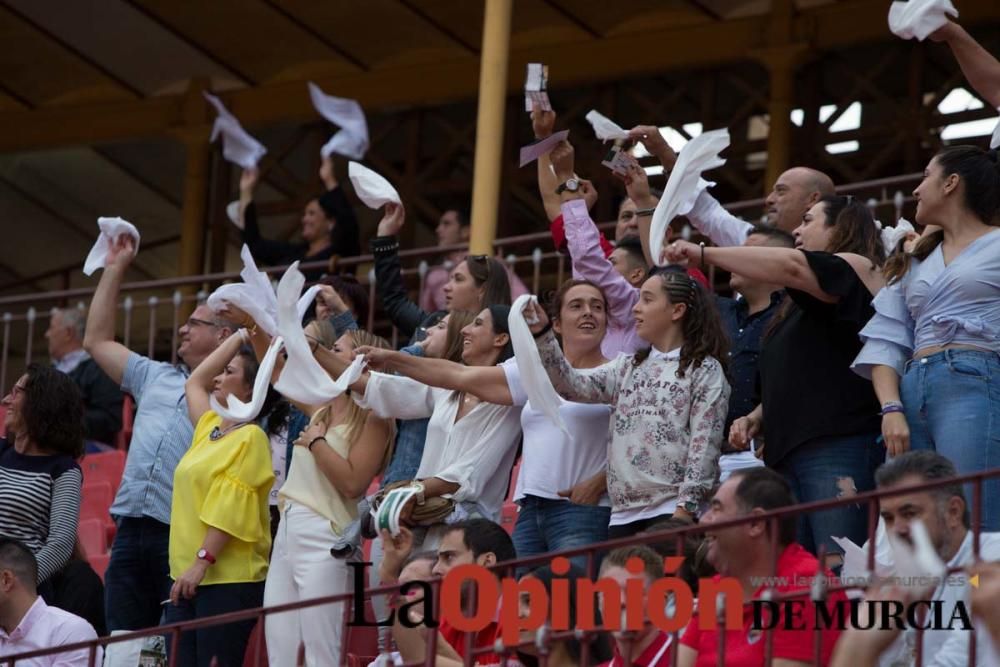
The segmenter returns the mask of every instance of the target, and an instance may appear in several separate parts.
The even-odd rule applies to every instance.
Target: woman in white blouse
[[[1000,465],[1000,230],[997,226],[1000,212],[1000,168],[996,153],[971,146],[950,146],[931,159],[914,194],[917,199],[916,222],[940,228],[923,236],[910,253],[897,254],[885,264],[888,285],[878,293],[873,303],[876,313],[860,333],[865,345],[852,366],[857,373],[871,378],[882,409],[882,432],[889,455],[897,455],[911,449],[933,449],[953,461],[960,474],[980,472]],[[983,486],[982,527],[991,530],[1000,529],[1000,480],[988,480]]]
[[[519,557],[564,550],[607,540],[610,515],[610,501],[607,495],[606,474],[610,405],[563,402],[559,410],[569,433],[563,433],[549,417],[530,404],[515,360],[510,360],[498,366],[462,365],[439,359],[417,358],[395,352],[373,351],[366,355],[384,370],[391,370],[428,385],[467,393],[494,404],[522,406],[521,423],[524,438],[523,457],[514,496],[521,508],[512,538]],[[598,286],[589,280],[567,280],[554,295],[550,309],[554,331],[560,335],[563,353],[574,368],[584,370],[598,367],[609,362],[600,351],[608,321],[606,298]],[[575,558],[579,567],[586,568],[586,556]]]
[[[521,433],[519,407],[486,402],[470,392],[434,388],[406,377],[374,372],[351,386],[355,401],[380,416],[407,419],[430,417],[425,446],[416,478],[424,484],[424,498],[449,496],[457,505],[447,521],[478,516],[498,521]],[[509,306],[493,305],[482,310],[471,324],[463,329],[463,361],[470,366],[491,367],[510,358],[512,354],[508,325]],[[431,526],[423,537],[422,531],[414,533],[414,549],[434,549],[441,538],[442,526]],[[366,347],[356,351],[365,355],[371,370],[383,370],[382,361],[389,352]]]

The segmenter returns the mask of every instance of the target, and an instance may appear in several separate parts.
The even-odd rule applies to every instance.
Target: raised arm
[[[292,257],[301,256],[301,247],[291,243],[266,239],[261,236],[258,224],[256,207],[253,201],[253,192],[259,177],[259,171],[255,168],[243,171],[240,181],[239,220],[241,224],[243,240],[247,245],[255,259],[263,265],[280,265]]]
[[[1000,107],[1000,61],[979,44],[962,26],[949,21],[945,26],[931,34],[930,38],[935,41],[945,41],[954,55],[965,77],[976,92],[986,100],[993,107]]]
[[[356,215],[343,189],[339,184],[335,176],[331,156],[323,158],[319,174],[326,190],[319,200],[320,205],[328,215],[333,217],[336,222],[331,235],[331,245],[335,254],[341,257],[350,257],[360,255],[359,227]]]
[[[109,254],[98,285],[90,305],[83,344],[86,350],[101,368],[116,384],[121,385],[130,352],[125,346],[114,340],[117,305],[117,301],[126,270],[131,262],[135,252],[134,242],[128,235],[122,235],[109,244]]]
[[[378,225],[378,236],[370,241],[370,247],[375,260],[376,288],[384,309],[392,322],[405,338],[409,338],[428,315],[425,311],[410,299],[403,283],[398,252],[399,246],[397,234],[403,223],[404,213],[401,207],[387,204],[385,215]]]
[[[346,458],[342,456],[330,446],[326,439],[329,425],[324,421],[317,421],[304,430],[294,442],[296,446],[308,449],[320,470],[330,482],[345,498],[352,499],[360,498],[378,473],[385,456],[385,452],[392,438],[393,428],[392,421],[369,413],[361,433],[352,445]]]
[[[356,354],[363,354],[370,369],[382,372],[394,372],[430,386],[457,391],[462,391],[476,396],[485,402],[503,405],[512,405],[513,401],[504,371],[499,366],[468,366],[442,359],[415,356],[399,352],[366,346],[357,349]]]
[[[560,213],[560,198],[555,192],[560,182],[553,171],[549,155],[545,154],[537,159],[539,193],[543,203],[547,218],[551,221],[556,219]],[[532,127],[536,141],[540,141],[549,137],[553,132],[556,116],[556,112],[541,110],[536,104],[531,114]]]
[[[774,247],[702,247],[686,241],[676,241],[666,248],[667,259],[672,262],[689,261],[696,265],[704,258],[704,262],[741,275],[751,280],[778,285],[806,293],[823,302],[836,303],[840,297],[825,292],[820,285],[817,275],[810,266],[804,251]],[[837,255],[850,264],[871,293],[875,294],[885,284],[881,272],[872,268],[870,260],[859,255],[845,253]]]
[[[193,370],[185,384],[185,394],[188,407],[189,417],[193,425],[197,425],[199,420],[210,408],[209,398],[212,390],[213,379],[221,372],[237,353],[241,345],[245,342],[244,335],[243,330],[230,336]]]

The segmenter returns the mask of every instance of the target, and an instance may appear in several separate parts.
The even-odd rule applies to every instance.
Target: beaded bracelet
[[[893,413],[904,413],[904,406],[899,402],[892,401],[888,401],[882,405],[880,414],[883,416]]]

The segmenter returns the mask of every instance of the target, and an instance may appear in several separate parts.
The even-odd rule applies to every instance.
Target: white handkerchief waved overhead
[[[367,207],[377,209],[388,203],[402,204],[397,191],[383,176],[353,160],[349,165],[349,177],[358,196]]]
[[[586,116],[586,120],[590,122],[594,129],[596,136],[603,141],[610,140],[627,139],[629,135],[627,131],[606,117],[595,110],[591,110]]]
[[[256,167],[259,161],[267,152],[266,148],[258,141],[243,129],[237,118],[230,113],[216,96],[203,92],[204,97],[214,106],[218,113],[213,128],[210,141],[214,142],[221,133],[223,140],[223,155],[226,160],[245,169],[250,169]]]
[[[258,269],[248,247],[244,245],[241,252],[244,267],[240,274],[244,282],[219,286],[208,298],[207,305],[215,311],[221,310],[227,302],[243,310],[254,319],[255,323],[271,336],[275,336],[277,332],[277,298],[269,276]],[[313,286],[298,300],[297,309],[300,322],[320,287]]]
[[[650,253],[656,263],[662,267],[661,251],[667,227],[675,216],[689,214],[694,204],[695,200],[703,189],[711,184],[701,179],[701,173],[725,164],[725,160],[718,154],[730,145],[729,131],[724,128],[703,133],[686,144],[678,157],[663,194],[656,207],[652,217],[650,235]]]
[[[209,399],[211,409],[225,419],[233,421],[253,421],[259,414],[265,401],[270,383],[271,377],[279,351],[283,345],[282,337],[274,337],[260,365],[256,376],[251,399],[249,404],[243,402],[238,398],[231,394],[227,398],[227,406],[223,406],[212,394]]]
[[[361,376],[364,366],[364,357],[358,356],[339,378],[334,382],[314,358],[300,322],[297,305],[305,280],[296,262],[287,270],[279,283],[277,293],[278,310],[277,321],[278,334],[283,338],[288,356],[284,367],[274,387],[277,391],[293,401],[313,406],[324,405],[343,393]]]
[[[946,14],[958,18],[958,12],[950,0],[910,0],[906,2],[898,1],[892,2],[889,9],[888,20],[889,27],[892,32],[903,39],[911,39],[915,38],[922,41],[932,33],[945,25],[948,21]]]
[[[134,251],[137,255],[141,236],[135,226],[119,217],[99,217],[98,222],[100,233],[94,245],[86,258],[83,273],[88,276],[93,274],[97,269],[105,267],[110,245],[120,236],[124,234],[132,237],[135,245]]]
[[[362,108],[356,100],[327,95],[315,84],[310,82],[308,86],[311,100],[317,112],[329,121],[341,128],[321,149],[321,156],[328,157],[333,152],[355,160],[362,159],[369,148],[369,136],[367,122]]]
[[[531,302],[537,303],[537,298],[530,294],[524,294],[517,298],[511,307],[508,320],[509,332],[522,385],[533,408],[543,413],[568,437],[571,437],[559,411],[563,400],[554,389],[543,365],[533,336],[523,314],[524,307]]]

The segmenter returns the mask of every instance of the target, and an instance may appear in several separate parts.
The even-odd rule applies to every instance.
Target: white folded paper
[[[225,419],[233,421],[252,421],[258,416],[266,399],[272,374],[279,352],[283,345],[283,341],[280,336],[274,338],[259,366],[252,392],[250,404],[245,403],[231,393],[227,398],[225,407],[212,394],[209,400],[211,409]]]
[[[898,1],[892,2],[889,9],[888,20],[889,27],[892,32],[903,39],[911,39],[915,38],[922,41],[932,33],[947,24],[948,20],[946,14],[958,18],[958,12],[950,0],[910,0],[906,2]]]
[[[321,149],[321,155],[325,158],[334,152],[355,160],[362,159],[369,148],[369,136],[367,122],[362,108],[356,100],[327,95],[315,84],[310,82],[308,86],[312,103],[319,114],[341,128]]]
[[[701,179],[701,173],[725,164],[725,160],[719,156],[720,152],[729,146],[730,139],[728,130],[724,128],[703,133],[688,142],[680,153],[668,180],[665,190],[653,213],[650,232],[650,253],[659,266],[665,265],[661,253],[667,227],[675,216],[688,214],[701,191],[712,184]]]
[[[137,254],[140,242],[140,235],[135,226],[119,217],[98,217],[98,224],[100,233],[85,261],[83,272],[87,276],[91,275],[99,268],[104,268],[111,245],[123,234],[131,236],[134,241],[134,253]]]
[[[629,138],[629,133],[618,125],[606,117],[595,110],[591,110],[585,117],[592,125],[597,137],[603,141],[625,139]]]
[[[533,409],[543,412],[568,438],[570,435],[559,411],[563,400],[554,389],[541,360],[535,341],[523,313],[525,306],[530,303],[537,303],[537,298],[530,294],[524,294],[517,298],[511,307],[508,319],[509,333],[522,385]]]
[[[562,131],[554,133],[545,139],[523,147],[520,150],[520,157],[519,166],[522,167],[536,160],[541,156],[550,153],[558,143],[568,138],[569,130],[562,130]]]
[[[244,129],[234,115],[226,109],[222,102],[215,96],[203,91],[204,97],[214,106],[218,114],[214,124],[210,139],[213,143],[221,133],[223,140],[223,155],[226,160],[245,169],[254,168],[267,151],[263,145],[248,133]]]
[[[881,229],[881,236],[885,252],[887,256],[892,253],[901,240],[902,240],[910,233],[916,232],[913,226],[906,218],[900,218],[895,227],[885,227]]]
[[[848,538],[832,536],[833,541],[844,550],[844,559],[840,575],[840,579],[845,585],[858,586],[865,588],[871,583],[872,574],[879,578],[891,576],[893,568],[891,563],[880,559],[876,552],[874,573],[868,569],[868,556],[866,548],[859,546]],[[848,596],[855,597],[863,596],[863,591],[853,589]]]
[[[241,251],[241,257],[244,267],[240,274],[244,282],[222,285],[209,296],[207,304],[212,310],[218,311],[224,308],[226,302],[238,307],[252,317],[256,324],[272,337],[277,333],[277,314],[278,304],[274,288],[268,275],[258,269],[248,247],[244,244]],[[296,304],[299,322],[320,289],[319,285],[309,288]]]
[[[401,204],[400,196],[394,187],[381,175],[357,162],[351,161],[349,165],[349,177],[358,196],[367,207],[377,209],[388,203]]]
[[[284,367],[274,387],[280,393],[292,400],[306,405],[317,406],[325,405],[345,392],[361,375],[364,369],[364,357],[358,356],[339,378],[334,382],[314,358],[303,330],[297,307],[305,280],[296,262],[287,270],[279,283],[277,293],[277,332],[283,338],[288,357]]]

